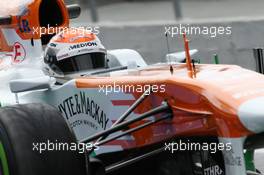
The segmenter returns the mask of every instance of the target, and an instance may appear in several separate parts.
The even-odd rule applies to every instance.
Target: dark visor
[[[55,65],[60,69],[60,71],[64,73],[65,74],[74,73],[82,71],[93,70],[91,69],[105,68],[106,64],[106,60],[105,55],[104,53],[90,53],[88,54],[80,55],[68,58],[65,59],[60,61],[56,61]]]

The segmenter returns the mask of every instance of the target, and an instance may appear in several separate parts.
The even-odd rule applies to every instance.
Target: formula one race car
[[[137,174],[178,175],[239,175],[260,174],[254,164],[254,150],[264,148],[264,89],[264,75],[233,65],[221,65],[199,64],[192,62],[189,49],[188,42],[185,35],[185,55],[186,63],[179,63],[175,62],[154,64],[148,66],[137,52],[130,50],[118,50],[108,51],[108,68],[103,70],[95,70],[88,74],[83,74],[60,83],[54,78],[44,74],[40,66],[43,59],[43,48],[50,40],[56,32],[47,31],[41,36],[32,30],[37,28],[46,29],[50,27],[68,27],[70,18],[78,17],[81,9],[76,5],[66,6],[62,0],[18,0],[6,2],[1,7],[7,8],[0,11],[0,62],[0,96],[1,100],[0,119],[0,172],[4,175],[53,175],[57,174],[70,175]],[[181,53],[168,56],[181,57]],[[49,15],[48,11],[56,12]]]

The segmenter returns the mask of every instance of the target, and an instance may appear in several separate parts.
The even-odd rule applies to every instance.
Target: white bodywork
[[[135,100],[133,96],[126,94],[121,95],[116,93],[106,95],[100,92],[99,89],[78,89],[75,84],[75,80],[71,80],[60,86],[56,86],[54,79],[44,74],[42,70],[43,66],[43,58],[41,57],[29,59],[16,64],[12,60],[12,56],[5,56],[1,58],[3,61],[1,65],[0,78],[2,82],[0,86],[0,101],[2,106],[15,104],[18,103],[22,104],[25,103],[47,103],[55,107],[60,111],[74,131],[79,141],[95,133],[105,129],[111,126],[113,121],[117,119],[127,108],[129,106],[122,106],[118,107],[113,105],[112,101],[118,99]],[[136,67],[143,67],[147,65],[142,57],[136,51],[127,49],[120,49],[118,50],[112,50],[108,51],[108,57],[110,68],[124,66],[131,67],[131,65],[136,64]],[[69,98],[72,99],[71,104],[75,105],[82,100],[94,104],[93,107],[100,110],[100,115],[91,113],[89,114],[84,111],[80,112],[76,115],[72,114],[71,108],[68,108]],[[121,146],[106,146],[105,152],[122,150]],[[130,140],[132,139],[128,136],[120,139]],[[90,115],[99,115],[94,118]],[[80,99],[85,96],[86,99]]]

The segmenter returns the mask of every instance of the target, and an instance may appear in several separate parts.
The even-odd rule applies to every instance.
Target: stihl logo
[[[70,45],[70,50],[77,49],[85,47],[97,46],[97,43],[95,42],[87,42],[89,43],[84,43],[71,46]]]
[[[23,62],[26,56],[26,52],[24,48],[21,43],[16,42],[13,47],[13,62],[15,63],[19,63]]]

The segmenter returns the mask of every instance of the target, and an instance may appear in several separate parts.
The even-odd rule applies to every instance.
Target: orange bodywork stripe
[[[168,66],[159,66],[138,71],[134,76],[125,74],[108,77],[100,77],[82,78],[76,80],[76,88],[98,88],[103,85],[148,85],[152,84],[159,85],[166,85],[166,89],[165,93],[156,93],[146,100],[137,110],[142,113],[148,109],[153,107],[153,99],[159,99],[160,102],[165,100],[168,101],[174,112],[175,117],[172,124],[176,129],[178,135],[214,135],[224,137],[240,137],[253,134],[242,125],[237,115],[238,109],[241,104],[246,101],[264,94],[264,91],[255,94],[251,94],[243,97],[243,92],[256,89],[264,89],[264,77],[261,75],[251,71],[243,69],[237,66],[219,65],[197,65],[197,78],[191,78],[186,74],[187,70],[184,64],[174,66],[174,74],[171,75]],[[235,94],[242,92],[242,96],[240,98],[236,98]],[[136,100],[141,94],[133,92]],[[245,82],[244,77],[249,77],[248,82]],[[189,124],[189,130],[186,130],[186,124]],[[228,77],[228,75],[237,75],[235,76]],[[177,114],[180,110],[180,115]]]

